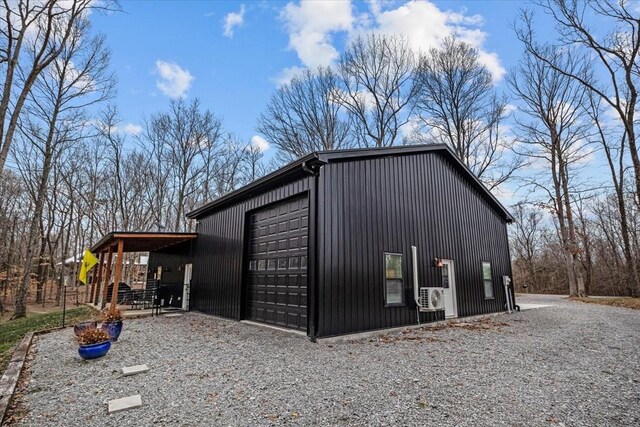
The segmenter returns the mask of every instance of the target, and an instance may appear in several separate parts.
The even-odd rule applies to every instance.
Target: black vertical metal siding
[[[322,167],[318,184],[318,313],[317,336],[328,336],[412,324],[417,322],[413,293],[411,245],[417,246],[419,261],[418,275],[421,286],[440,286],[441,272],[432,262],[435,257],[454,260],[458,315],[464,316],[501,311],[505,302],[501,276],[511,274],[506,224],[503,218],[441,153],[428,153],[335,162]],[[386,308],[384,304],[384,251],[404,254],[405,307]],[[482,261],[491,261],[495,299],[485,299],[482,275]],[[435,320],[444,316],[443,312],[421,314],[421,321]]]
[[[165,270],[162,274],[161,282],[165,284],[184,284],[184,272],[181,268],[184,264],[191,263],[191,256],[192,242],[190,241],[161,250],[149,253],[148,268],[147,275],[149,279],[153,278],[158,266],[162,266]]]
[[[305,175],[272,189],[255,195],[247,199],[217,211],[201,219],[197,227],[198,236],[193,253],[193,269],[191,287],[191,309],[207,313],[235,319],[241,319],[242,295],[242,275],[247,266],[243,265],[243,256],[245,248],[245,228],[247,212],[308,191],[311,178]]]

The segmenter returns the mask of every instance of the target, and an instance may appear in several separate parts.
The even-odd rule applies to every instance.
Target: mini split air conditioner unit
[[[419,303],[420,311],[431,311],[444,310],[444,299],[443,288],[437,287],[421,287],[420,292]]]

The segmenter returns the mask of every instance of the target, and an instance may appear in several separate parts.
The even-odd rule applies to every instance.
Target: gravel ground
[[[40,336],[35,343],[37,353],[31,369],[31,381],[21,401],[28,414],[18,424],[28,426],[184,426],[289,424],[294,425],[444,425],[467,426],[490,425],[640,425],[640,311],[566,301],[555,297],[523,297],[520,302],[551,303],[555,306],[451,326],[406,331],[377,338],[331,344],[314,344],[298,336],[194,313],[175,318],[150,318],[126,321],[124,331],[107,356],[95,361],[82,361],[77,354],[71,329]],[[106,400],[141,393],[144,407],[108,415]],[[152,371],[137,376],[120,377],[120,367],[146,363]]]

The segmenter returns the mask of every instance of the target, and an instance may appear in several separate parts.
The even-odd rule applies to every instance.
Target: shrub
[[[102,321],[107,322],[113,322],[120,321],[123,319],[122,312],[118,309],[114,307],[112,307],[105,311],[103,311],[101,317]]]
[[[78,336],[77,339],[80,345],[87,345],[101,343],[110,340],[110,336],[108,332],[104,330],[100,329],[92,328],[83,330]]]

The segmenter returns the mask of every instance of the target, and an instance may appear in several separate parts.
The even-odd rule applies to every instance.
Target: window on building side
[[[491,262],[483,262],[482,265],[483,278],[485,298],[488,299],[493,299],[494,297],[493,286],[491,266]]]
[[[399,254],[385,253],[385,302],[386,306],[397,306],[404,305],[403,267],[403,256]]]

